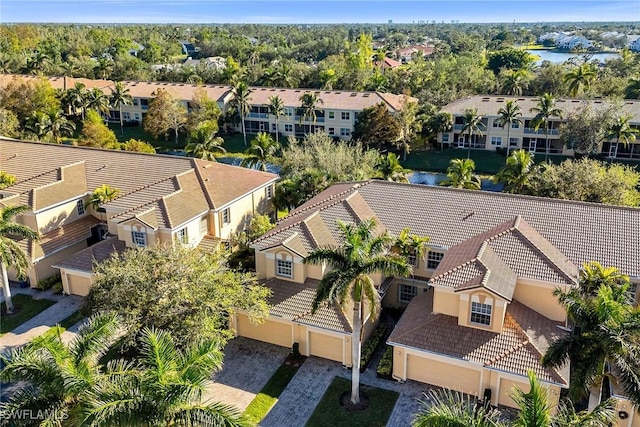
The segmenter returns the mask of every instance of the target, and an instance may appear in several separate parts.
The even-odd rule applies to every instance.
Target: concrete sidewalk
[[[35,337],[43,333],[51,327],[57,324],[81,308],[84,301],[83,297],[75,296],[55,295],[52,290],[40,291],[29,288],[11,288],[13,295],[22,294],[30,295],[35,299],[49,299],[57,302],[56,303],[0,338],[0,353],[7,351],[25,344]],[[67,339],[73,338],[69,331]],[[4,296],[1,301],[4,303]]]

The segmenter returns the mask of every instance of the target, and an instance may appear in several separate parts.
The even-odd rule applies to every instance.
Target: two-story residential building
[[[267,105],[271,96],[281,97],[285,107],[285,114],[277,119],[279,134],[286,136],[303,136],[304,134],[321,130],[336,138],[350,140],[359,112],[382,102],[395,115],[408,102],[417,102],[417,98],[378,92],[365,92],[305,89],[251,87],[249,98],[250,110],[244,121],[247,133],[269,132],[276,133],[276,117],[269,113]],[[183,83],[124,81],[124,85],[128,90],[134,101],[131,105],[121,105],[122,117],[125,122],[142,122],[156,91],[160,89],[165,90],[178,99],[188,108],[196,89],[204,89],[210,99],[215,100],[221,111],[225,112],[230,108],[233,98],[232,87],[224,85],[198,85]],[[108,96],[114,83],[106,80],[94,80],[81,78],[49,77],[48,80],[54,89],[67,89],[73,87],[75,83],[82,83],[88,88],[99,88]],[[315,93],[321,101],[317,105],[316,120],[303,116],[300,97],[306,93]],[[39,78],[34,76],[0,75],[0,87],[14,78],[29,80]],[[120,109],[112,109],[106,119],[112,122],[120,122]],[[239,122],[234,130],[240,133],[241,127]]]
[[[400,307],[405,311],[386,343],[393,346],[393,377],[399,380],[415,380],[488,398],[493,405],[516,406],[508,395],[514,385],[526,388],[528,371],[532,370],[549,390],[551,403],[557,404],[561,389],[568,387],[568,368],[557,370],[543,367],[539,361],[551,342],[568,331],[567,315],[552,293],[557,287],[566,289],[577,286],[579,267],[592,260],[607,266],[615,266],[632,280],[636,302],[640,280],[640,209],[506,194],[374,181],[336,184],[293,211],[272,230],[254,242],[257,273],[273,291],[271,317],[263,324],[254,327],[241,313],[237,318],[237,334],[285,346],[298,342],[301,352],[351,364],[349,343],[351,329],[350,320],[339,307],[326,307],[312,317],[310,309],[315,287],[331,266],[304,265],[303,260],[313,249],[341,244],[336,220],[354,224],[373,217],[382,229],[396,236],[407,226],[413,233],[429,238],[429,250],[423,258],[410,257],[414,274],[409,278],[375,277],[383,307]]]
[[[543,126],[536,129],[533,120],[536,114],[530,110],[537,106],[538,99],[534,97],[517,97],[489,95],[485,96],[473,96],[456,100],[441,109],[451,113],[455,121],[451,131],[438,133],[438,143],[454,147],[493,150],[499,148],[524,149],[534,153],[546,153],[548,144],[548,154],[574,155],[574,151],[563,144],[560,139],[560,127],[564,120],[560,117],[550,117],[547,135]],[[601,152],[610,157],[625,159],[640,159],[640,139],[624,144],[613,139],[602,143]],[[600,99],[584,100],[559,98],[556,102],[556,108],[560,109],[564,118],[589,104],[595,109],[604,109],[612,106],[609,102]],[[514,101],[520,108],[522,115],[520,116],[521,124],[515,123],[510,126],[501,126],[498,111],[510,100]],[[468,131],[463,130],[465,109],[476,108],[483,121],[482,136],[475,133],[469,138]],[[624,100],[620,114],[630,115],[630,125],[640,129],[640,100]]]
[[[114,251],[136,246],[150,246],[178,240],[189,245],[210,247],[228,242],[232,233],[246,229],[253,213],[272,214],[271,199],[277,175],[269,173],[191,158],[147,154],[30,142],[0,138],[0,170],[16,176],[16,183],[0,191],[0,205],[28,205],[30,211],[20,216],[19,221],[40,232],[42,240],[24,245],[34,265],[28,273],[31,286],[61,270],[64,289],[69,294],[87,295],[89,289],[94,257],[103,259]],[[118,197],[96,211],[86,206],[92,192],[105,184],[120,191]]]

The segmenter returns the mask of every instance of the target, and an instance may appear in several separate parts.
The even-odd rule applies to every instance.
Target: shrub
[[[63,286],[61,281],[57,281],[52,287],[54,293],[57,294],[62,294],[63,290]]]
[[[381,322],[374,331],[371,336],[363,346],[361,352],[360,371],[364,372],[368,366],[377,348],[385,336],[387,331],[387,325]]]
[[[36,286],[36,289],[41,290],[45,290],[49,289],[53,286],[60,282],[60,288],[62,287],[61,280],[61,276],[62,275],[58,274],[39,281]]]
[[[383,355],[378,365],[376,373],[377,373],[377,377],[385,379],[392,379],[393,355],[393,346],[387,346]]]
[[[293,355],[297,357],[300,356],[299,345],[299,343],[298,342],[294,342],[292,347],[292,351]]]

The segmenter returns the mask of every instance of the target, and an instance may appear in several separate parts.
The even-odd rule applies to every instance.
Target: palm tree
[[[426,401],[420,401],[421,409],[416,416],[412,423],[412,427],[507,427],[501,420],[501,414],[498,410],[489,408],[491,406],[480,405],[469,396],[464,394],[446,389],[431,389],[428,394],[425,394]]]
[[[8,315],[14,312],[14,307],[12,301],[7,271],[8,268],[12,268],[16,271],[18,278],[24,278],[31,263],[28,255],[19,243],[13,238],[35,241],[40,239],[39,233],[24,225],[13,221],[15,217],[30,210],[29,206],[16,206],[0,208],[0,268],[2,275],[2,283],[6,306]]]
[[[529,70],[521,70],[509,71],[503,74],[502,77],[501,88],[503,93],[507,95],[521,96],[524,90],[528,85],[531,75]]]
[[[521,409],[519,414],[513,425],[517,427],[546,427],[550,425],[551,419],[551,408],[548,402],[548,392],[537,379],[533,372],[528,372],[530,388],[529,392],[525,392],[519,388],[514,388],[510,395],[515,402]]]
[[[84,117],[85,111],[87,107],[87,90],[84,84],[80,83],[75,83],[74,87],[67,90],[67,93],[65,94],[65,98],[73,112],[73,114],[77,116],[79,112],[83,121],[84,121]]]
[[[235,86],[232,91],[234,97],[231,104],[236,110],[240,116],[241,120],[244,144],[246,148],[247,145],[246,133],[245,124],[245,118],[249,113],[251,108],[249,103],[250,99],[250,95],[252,91],[245,82],[239,81]]]
[[[34,111],[27,119],[25,127],[27,129],[40,141],[48,139],[50,135],[51,126],[51,122],[49,116],[45,113],[41,111]]]
[[[300,97],[302,113],[300,117],[300,125],[304,120],[311,121],[315,126],[317,119],[317,112],[319,111],[316,104],[323,104],[323,100],[315,93],[307,92]],[[311,134],[311,124],[309,128]]]
[[[441,111],[428,120],[429,126],[434,134],[450,132],[453,127],[454,123],[453,115],[449,112],[445,111]],[[441,141],[441,152],[444,148],[443,146],[445,142]]]
[[[478,115],[478,111],[476,107],[470,108],[464,110],[463,120],[463,124],[462,133],[467,132],[469,145],[468,148],[468,154],[467,158],[470,158],[471,147],[472,141],[472,137],[476,132],[480,138],[483,136],[482,131],[485,127],[484,123],[482,121],[482,116]]]
[[[16,180],[17,182],[16,176],[0,170],[0,189],[3,189],[15,184]]]
[[[545,161],[548,161],[549,147],[549,138],[548,140],[549,122],[551,117],[555,117],[562,118],[562,110],[556,107],[556,100],[552,94],[546,93],[539,97],[538,100],[537,106],[530,109],[530,112],[537,113],[531,121],[536,131],[542,126],[544,126],[545,136]]]
[[[110,103],[114,108],[118,108],[119,112],[121,132],[121,135],[124,135],[123,124],[123,120],[122,105],[132,105],[133,99],[128,88],[121,82],[115,82],[113,86],[110,88],[111,92]]]
[[[60,144],[63,136],[71,136],[76,128],[75,123],[71,122],[65,117],[61,110],[57,109],[52,109],[47,113],[49,125],[49,131],[54,142]]]
[[[550,427],[608,427],[614,425],[617,420],[617,415],[615,409],[615,401],[612,399],[607,399],[591,411],[584,410],[577,412],[571,401],[567,400],[561,401],[551,422]]]
[[[27,69],[30,73],[35,74],[40,74],[45,72],[47,68],[51,63],[51,59],[48,54],[37,49],[27,60]]]
[[[415,234],[411,234],[409,228],[403,228],[397,237],[393,245],[393,250],[397,251],[399,254],[407,259],[409,264],[414,267],[418,267],[419,260],[424,257],[428,249],[428,245],[429,238],[420,236]]]
[[[498,121],[502,129],[507,125],[507,158],[510,153],[510,130],[514,124],[522,125],[522,120],[518,117],[522,116],[520,108],[514,100],[508,100],[503,107],[498,110]]]
[[[447,169],[447,174],[448,178],[440,183],[441,186],[448,186],[450,187],[477,190],[481,188],[481,180],[473,173],[475,169],[475,164],[473,160],[469,159],[452,159]]]
[[[225,153],[226,149],[223,147],[224,139],[216,135],[217,129],[217,124],[213,124],[208,121],[206,121],[199,124],[193,132],[189,136],[187,145],[185,148],[185,152],[191,154],[196,157],[205,160],[212,161],[216,161],[215,153]]]
[[[214,373],[222,367],[222,354],[219,341],[207,340],[187,346],[183,349],[179,349],[169,332],[145,328],[142,332],[139,346],[140,354],[135,364],[122,360],[110,363],[102,379],[87,393],[84,423],[88,425],[130,425],[159,426],[176,425],[249,426],[248,422],[235,407],[215,402],[202,402],[203,395]]]
[[[608,132],[605,136],[605,139],[609,140],[615,138],[616,140],[616,146],[612,158],[617,157],[618,147],[621,139],[625,148],[629,143],[633,143],[636,139],[636,135],[639,133],[638,129],[631,127],[630,124],[631,116],[619,116],[609,127]]]
[[[12,395],[7,402],[0,403],[0,408],[4,414],[17,414],[10,419],[19,420],[18,415],[22,412],[29,410],[41,412],[46,417],[40,425],[78,425],[82,417],[83,399],[99,380],[102,374],[100,360],[119,338],[120,324],[118,317],[112,314],[100,314],[92,317],[82,326],[73,340],[67,344],[61,337],[63,329],[57,326],[36,338],[25,346],[13,350],[7,355],[0,356],[5,366],[0,375],[3,381],[23,381],[28,384]],[[65,424],[61,424],[62,415],[69,416]]]
[[[558,368],[571,361],[571,376],[569,396],[574,401],[585,398],[590,394],[589,407],[593,409],[599,402],[602,395],[603,378],[607,377],[621,387],[634,406],[640,407],[640,379],[637,374],[640,370],[640,344],[637,338],[640,334],[640,308],[633,308],[628,297],[629,283],[628,278],[619,274],[615,268],[605,268],[595,263],[589,263],[580,273],[579,287],[565,291],[559,288],[554,292],[574,325],[572,333],[558,339],[550,345],[542,360],[543,367]]]
[[[492,178],[493,182],[504,184],[504,192],[515,194],[525,194],[529,187],[529,181],[534,164],[533,154],[523,149],[513,151],[506,161],[505,166]]]
[[[569,85],[569,89],[571,96],[575,98],[580,89],[584,87],[585,92],[588,92],[593,82],[597,77],[597,73],[593,66],[589,64],[583,64],[570,71],[563,77],[563,81]]]
[[[86,99],[87,103],[86,107],[95,109],[99,114],[108,114],[110,104],[109,97],[107,97],[101,89],[97,88],[91,88],[87,93]]]
[[[403,167],[395,153],[387,153],[386,156],[381,155],[376,165],[376,169],[380,174],[383,179],[396,182],[409,182],[405,174],[409,171]]]
[[[113,188],[105,184],[102,185],[102,186],[95,189],[87,203],[85,203],[85,208],[90,207],[96,212],[100,213],[100,219],[104,222],[103,227],[105,227],[107,218],[102,218],[102,213],[105,212],[102,205],[111,201],[117,198],[120,194],[120,190],[116,188]],[[106,234],[106,230],[103,229],[103,233]]]
[[[276,142],[279,142],[279,133],[278,120],[280,116],[284,115],[284,102],[281,97],[277,96],[272,96],[268,98],[269,103],[267,105],[270,114],[274,116],[275,120],[276,132]]]
[[[370,218],[356,225],[338,222],[338,226],[343,239],[340,247],[327,247],[315,249],[303,261],[307,264],[329,264],[334,268],[324,275],[317,289],[312,308],[314,314],[323,304],[332,305],[337,303],[344,309],[348,304],[353,304],[352,330],[352,386],[350,402],[357,405],[360,401],[359,386],[362,331],[363,327],[362,316],[365,306],[369,305],[369,315],[375,318],[379,304],[379,294],[370,275],[379,273],[388,276],[408,276],[412,271],[405,258],[388,252],[392,241],[387,234],[375,235],[376,221]]]
[[[245,151],[248,156],[244,158],[240,165],[244,166],[259,169],[263,171],[267,170],[268,161],[276,154],[280,147],[280,144],[275,141],[268,133],[260,132],[256,136],[251,142],[250,147]]]

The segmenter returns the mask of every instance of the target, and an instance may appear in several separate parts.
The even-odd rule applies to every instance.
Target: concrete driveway
[[[212,385],[208,388],[203,400],[209,399],[234,406],[243,412],[248,405],[267,382],[289,353],[290,349],[242,337],[238,337],[230,341],[224,349],[224,365],[222,370],[214,376]]]

